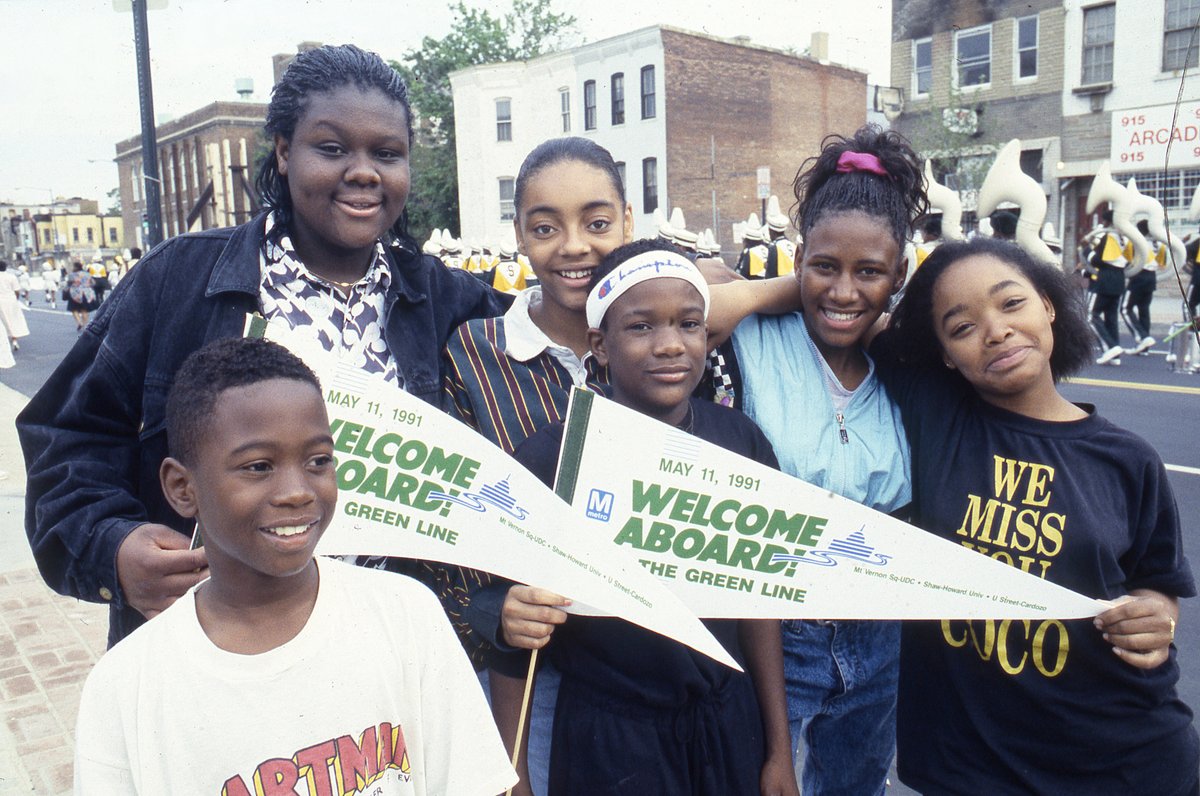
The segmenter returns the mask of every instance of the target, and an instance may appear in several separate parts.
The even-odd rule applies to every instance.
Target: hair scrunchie
[[[867,172],[890,178],[892,177],[883,166],[879,158],[873,154],[861,152],[845,151],[838,158],[836,169],[837,173]]]

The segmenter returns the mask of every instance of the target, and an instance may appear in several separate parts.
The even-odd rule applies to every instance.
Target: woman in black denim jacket
[[[440,391],[439,355],[449,334],[466,320],[503,314],[510,300],[461,271],[448,269],[434,258],[422,255],[406,231],[404,208],[409,186],[408,154],[413,132],[406,88],[396,73],[376,55],[348,46],[319,48],[298,55],[274,90],[265,127],[276,145],[258,177],[258,186],[268,211],[241,226],[178,236],[153,249],[120,284],[58,368],[16,420],[27,466],[26,530],[45,582],[59,593],[110,604],[110,646],[164,608],[207,574],[203,550],[188,551],[190,526],[170,509],[160,491],[158,471],[167,449],[163,407],[176,370],[186,356],[212,339],[242,335],[247,315],[288,304],[290,324],[304,306],[330,307],[348,318],[354,301],[372,302],[388,377],[407,391],[436,405]],[[273,293],[265,274],[287,266],[296,277]],[[331,319],[318,314],[299,321],[327,327]],[[321,301],[304,302],[315,290]]]

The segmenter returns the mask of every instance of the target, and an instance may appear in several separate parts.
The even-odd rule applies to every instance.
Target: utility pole
[[[147,9],[147,0],[132,0],[132,14],[134,22],[134,39],[136,55],[141,123],[141,143],[143,162],[145,209],[147,221],[146,248],[151,248],[162,241],[161,190],[158,167],[157,147],[149,56]]]

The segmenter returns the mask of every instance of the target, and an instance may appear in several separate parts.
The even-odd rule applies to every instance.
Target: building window
[[[648,119],[655,118],[656,111],[655,68],[652,64],[641,68],[641,119]]]
[[[1140,192],[1157,200],[1168,210],[1187,210],[1192,197],[1200,183],[1200,168],[1166,171],[1137,172],[1128,172],[1120,174],[1118,180],[1122,183],[1127,183],[1130,178],[1135,179]]]
[[[927,38],[913,41],[913,59],[914,85],[913,90],[914,96],[926,96],[930,93],[932,80],[932,40]]]
[[[51,233],[49,229],[43,229],[43,245],[51,245]]]
[[[596,129],[596,85],[594,80],[589,80],[584,83],[584,117],[585,130],[592,130]]]
[[[87,243],[94,243],[94,230],[89,227],[86,231]]]
[[[1016,67],[1015,71],[1017,79],[1027,79],[1036,78],[1038,71],[1038,36],[1039,32],[1037,16],[1030,16],[1016,20]]]
[[[1200,47],[1190,48],[1192,31],[1200,16],[1200,0],[1166,0],[1163,55],[1163,71],[1171,71],[1196,67],[1198,63],[1198,51]]]
[[[562,132],[567,133],[571,131],[570,108],[570,92],[566,89],[560,89],[560,100],[562,123]]]
[[[497,141],[512,141],[512,128],[511,99],[506,98],[496,100],[496,109]]]
[[[656,158],[646,158],[642,162],[643,204],[643,212],[648,214],[654,212],[658,207],[658,194],[657,163]]]
[[[115,244],[118,242],[117,230],[116,227],[109,227],[109,239],[110,243]]]
[[[1030,149],[1020,151],[1019,161],[1020,167],[1023,172],[1040,184],[1043,180],[1043,150],[1039,149]]]
[[[624,78],[623,73],[616,73],[611,76],[611,103],[612,125],[619,125],[624,123],[625,115],[624,90]]]
[[[991,24],[957,32],[955,38],[955,56],[958,67],[957,72],[958,86],[962,87],[990,85],[991,33]]]
[[[514,202],[515,182],[513,178],[509,177],[503,177],[499,179],[499,189],[500,221],[512,221],[515,217],[515,206]]]
[[[1083,85],[1111,82],[1113,73],[1113,56],[1115,21],[1115,4],[1085,8],[1083,23],[1084,33],[1083,38],[1082,71],[1081,81]]]
[[[72,237],[74,243],[80,243],[79,231],[78,227],[72,227]]]
[[[623,190],[627,190],[626,171],[626,166],[625,162],[618,162],[615,164],[620,179],[621,185]]]

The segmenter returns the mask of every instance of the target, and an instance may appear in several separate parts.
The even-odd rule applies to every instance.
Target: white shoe
[[[1123,353],[1123,349],[1119,346],[1112,346],[1104,352],[1095,360],[1097,364],[1106,364],[1117,358]]]
[[[1134,350],[1134,353],[1139,354],[1143,354],[1149,351],[1156,343],[1156,339],[1151,336],[1143,337],[1138,343]]]

